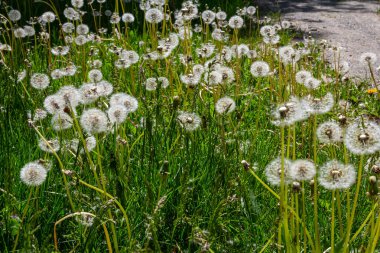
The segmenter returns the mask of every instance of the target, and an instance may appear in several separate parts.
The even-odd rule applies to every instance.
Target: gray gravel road
[[[369,72],[359,64],[358,60],[361,54],[365,52],[372,52],[376,54],[378,58],[376,67],[380,65],[380,12],[377,11],[380,9],[380,1],[331,1],[324,0],[290,1],[280,0],[274,5],[280,9],[282,14],[282,18],[293,22],[296,27],[306,32],[311,32],[314,38],[327,40],[331,44],[343,47],[342,54],[342,58],[350,63],[351,67],[349,74],[352,77],[369,78]]]

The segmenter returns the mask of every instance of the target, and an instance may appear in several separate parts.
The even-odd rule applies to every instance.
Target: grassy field
[[[254,7],[242,6],[233,17],[215,9],[206,13],[204,7],[189,1],[175,7],[169,16],[169,5],[157,3],[149,6],[134,6],[129,16],[121,3],[116,2],[114,12],[107,16],[98,0],[83,7],[80,0],[74,1],[66,9],[49,6],[51,12],[42,13],[39,21],[27,24],[28,17],[18,18],[17,6],[5,6],[1,11],[5,21],[1,23],[0,148],[0,252],[323,252],[329,248],[329,252],[376,252],[380,231],[377,176],[380,172],[380,106],[376,80],[376,54],[366,53],[355,64],[360,64],[371,73],[372,79],[353,83],[347,74],[348,65],[339,58],[339,49],[306,36],[302,42],[292,43],[293,32],[289,22],[274,18],[262,18]],[[88,10],[101,11],[102,16],[95,16]],[[88,11],[83,17],[80,13],[82,7]]]

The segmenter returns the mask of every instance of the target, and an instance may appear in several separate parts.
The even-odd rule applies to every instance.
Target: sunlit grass
[[[8,9],[4,14],[2,49],[0,131],[1,135],[0,214],[2,227],[0,245],[2,251],[83,252],[323,252],[330,247],[330,252],[347,252],[351,251],[374,252],[380,235],[377,176],[380,172],[380,137],[376,55],[362,55],[360,64],[371,73],[371,79],[354,84],[347,75],[348,67],[339,57],[339,48],[317,42],[307,36],[302,42],[291,43],[293,32],[288,21],[279,22],[277,16],[261,18],[253,7],[237,10],[237,16],[216,22],[212,12],[202,17],[203,8],[191,2],[178,6],[176,15],[163,15],[170,7],[166,4],[155,6],[156,10],[130,10],[119,3],[115,6],[119,13],[93,17],[88,12],[83,18],[74,16],[80,5],[73,9],[58,21],[32,24],[36,33],[22,38],[24,21],[19,21]],[[129,12],[137,19],[133,23],[124,23],[122,14]],[[99,3],[95,2],[85,10],[104,10]],[[107,32],[98,30],[106,21],[110,21]],[[67,18],[77,19],[69,24]],[[60,29],[57,22],[65,25]]]

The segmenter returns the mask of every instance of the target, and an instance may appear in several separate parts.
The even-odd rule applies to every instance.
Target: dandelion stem
[[[92,185],[87,183],[84,181],[80,179],[78,179],[78,182],[83,185],[96,191],[102,193],[112,200],[113,201],[114,201],[121,211],[124,217],[125,218],[128,235],[128,238],[131,239],[131,233],[129,221],[127,214],[125,210],[119,201],[114,198],[116,197],[114,197],[108,193]]]
[[[287,206],[285,207],[290,210],[289,211],[289,212],[294,215],[297,220],[298,221],[299,221],[302,226],[303,226],[305,234],[308,239],[313,252],[315,252],[314,244],[310,234],[306,226],[306,224],[298,215],[291,207]],[[259,181],[259,183],[271,193],[276,199],[280,200],[280,196],[269,187],[252,169],[249,169],[250,174],[252,174],[255,178],[255,179]]]
[[[355,215],[356,208],[359,195],[362,177],[363,165],[364,155],[361,155],[360,158],[359,164],[357,181],[354,199],[353,202],[352,208],[349,221],[348,222],[347,230],[346,234],[345,243],[344,245],[347,246],[346,250],[349,251],[349,240],[353,223]]]
[[[330,252],[333,253],[334,253],[334,248],[335,244],[334,237],[335,219],[335,190],[333,190],[332,193],[332,199],[331,204],[332,202],[331,217],[331,248]]]
[[[313,209],[314,207],[314,219],[315,239],[315,244],[316,252],[318,253],[321,251],[320,246],[319,224],[318,219],[318,191],[317,178],[315,175],[314,179],[313,190],[314,194],[313,198],[314,204]],[[316,134],[317,126],[317,117],[318,116],[314,115],[313,122],[313,152],[314,164],[317,164],[317,138]]]
[[[30,189],[30,190],[26,205],[25,205],[19,226],[15,241],[12,251],[13,252],[15,252],[17,248],[19,237],[21,231],[22,225],[27,213],[27,211],[29,207],[30,201],[33,194],[33,189]]]

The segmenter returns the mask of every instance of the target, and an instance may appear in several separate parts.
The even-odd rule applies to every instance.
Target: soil
[[[352,77],[365,78],[370,78],[370,74],[367,68],[361,65],[359,61],[360,55],[365,52],[371,52],[376,54],[378,58],[375,68],[377,68],[380,64],[380,1],[336,1],[320,0],[292,1],[279,0],[278,2],[274,1],[270,1],[272,5],[271,8],[280,11],[282,19],[290,20],[296,28],[304,32],[309,33],[316,39],[320,40],[325,39],[332,45],[343,47],[341,54],[341,59],[349,62],[351,68],[348,74]],[[377,77],[380,77],[378,72]]]

